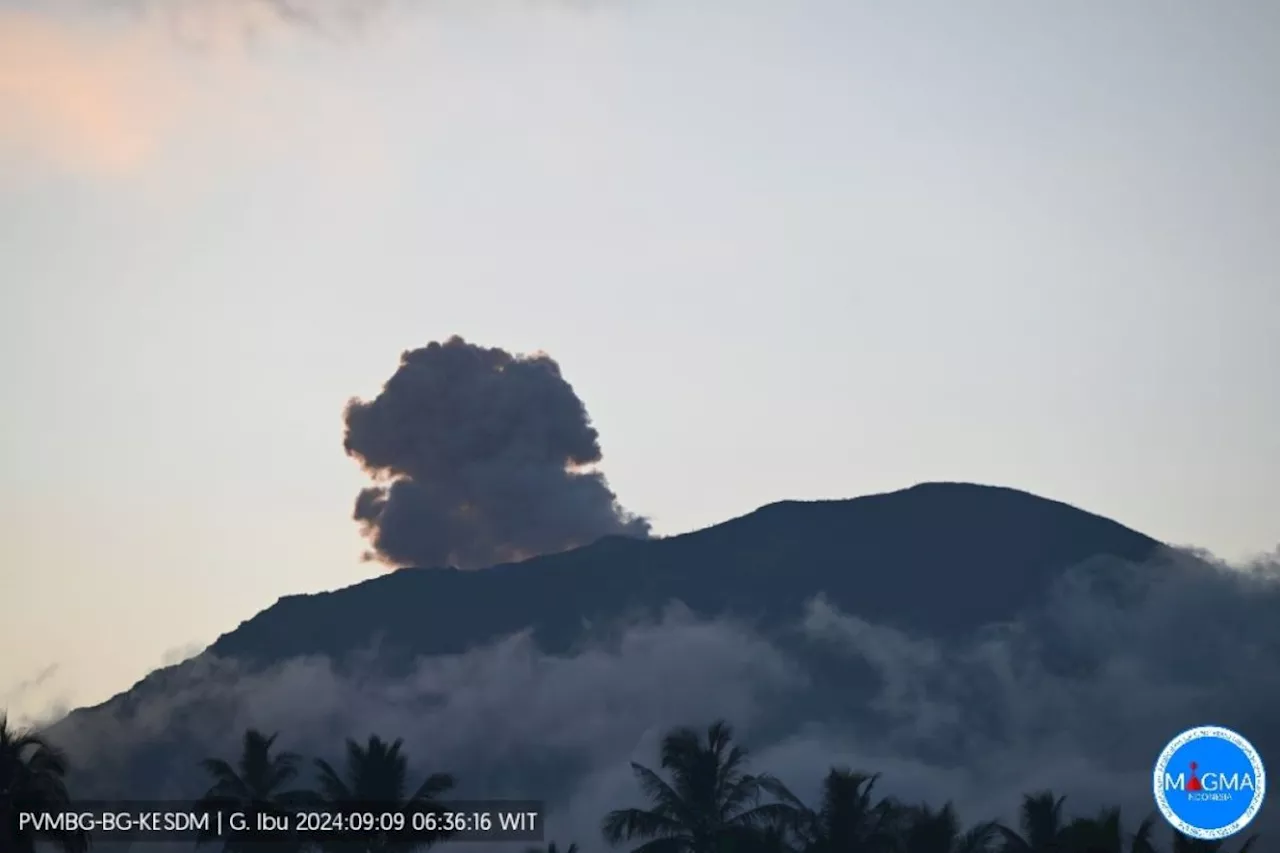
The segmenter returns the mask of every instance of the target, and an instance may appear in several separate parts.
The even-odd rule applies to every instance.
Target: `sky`
[[[351,503],[370,480],[342,449],[346,401],[376,395],[404,352],[458,334],[482,345],[553,356],[593,418],[610,488],[661,535],[696,529],[784,498],[845,498],[940,479],[1005,484],[1078,505],[1160,538],[1236,558],[1274,549],[1280,538],[1280,157],[1280,9],[1271,3],[973,4],[634,0],[480,0],[383,5],[353,19],[340,2],[316,3],[318,21],[290,25],[254,0],[182,0],[167,4],[0,1],[0,391],[10,401],[0,434],[1,703],[20,715],[100,701],[213,640],[284,595],[349,586],[383,569],[367,562]]]

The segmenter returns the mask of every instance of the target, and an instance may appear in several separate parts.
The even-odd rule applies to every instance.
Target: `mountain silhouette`
[[[356,687],[337,707],[345,719],[331,725],[365,727],[365,682],[378,684],[385,701],[411,703],[395,712],[418,721],[416,701],[440,702],[441,698],[395,699],[397,685],[424,659],[465,653],[527,630],[538,652],[563,656],[628,619],[658,615],[676,601],[701,618],[729,616],[779,643],[819,690],[775,704],[771,731],[780,736],[820,714],[855,715],[874,676],[789,633],[819,595],[840,612],[925,637],[960,637],[1035,607],[1067,569],[1097,558],[1143,563],[1163,547],[1159,542],[1105,518],[1015,489],[937,482],[851,500],[775,502],[744,516],[695,532],[661,539],[606,538],[580,549],[478,570],[404,568],[335,592],[286,597],[220,638],[202,656],[152,673],[133,688],[98,706],[73,712],[50,731],[74,753],[94,756],[81,788],[103,795],[154,796],[189,789],[198,758],[222,747],[228,721],[251,718],[267,730],[288,730],[305,739],[288,711],[256,702],[237,681],[250,673],[283,672],[290,662],[323,660]],[[454,742],[455,760],[484,796],[535,789],[554,792],[574,778],[566,765],[549,766],[542,747],[518,755],[512,746],[484,756],[484,749]],[[311,732],[322,739],[364,732],[317,730],[330,724],[312,717]],[[285,692],[289,703],[309,703],[302,688]],[[639,711],[629,709],[636,726],[656,725]]]
[[[402,569],[335,592],[286,597],[212,644],[212,653],[258,664],[301,655],[341,656],[377,640],[385,655],[452,654],[531,627],[542,650],[559,653],[571,647],[586,624],[601,624],[628,614],[651,611],[678,599],[698,615],[734,615],[767,625],[794,618],[815,594],[822,593],[838,608],[883,623],[944,636],[1008,618],[1036,600],[1065,568],[1106,555],[1136,562],[1146,560],[1161,543],[1107,519],[1014,489],[955,483],[930,483],[895,492],[844,500],[779,502],[726,522],[688,534],[649,540],[609,537],[580,549],[481,570]]]

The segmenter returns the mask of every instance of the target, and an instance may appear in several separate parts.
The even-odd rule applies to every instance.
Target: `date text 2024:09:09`
[[[542,841],[542,803],[523,802],[437,804],[425,809],[386,807],[365,803],[345,807],[287,811],[254,811],[241,808],[213,809],[187,804],[114,804],[96,807],[83,805],[61,811],[21,811],[16,816],[19,830],[42,832],[88,832],[94,839],[106,841],[185,840],[229,838],[270,840],[285,835],[316,839],[365,834],[447,837],[451,840]]]

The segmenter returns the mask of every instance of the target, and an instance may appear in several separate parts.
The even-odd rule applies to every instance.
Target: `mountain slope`
[[[582,549],[477,571],[406,568],[336,592],[283,599],[218,640],[204,655],[159,671],[102,705],[73,712],[48,733],[74,757],[80,794],[141,799],[196,795],[203,790],[198,760],[231,751],[244,727],[288,733],[290,748],[325,756],[347,736],[404,736],[411,752],[462,774],[472,796],[567,796],[592,768],[621,767],[642,733],[674,724],[754,713],[754,735],[779,742],[813,724],[881,733],[900,722],[895,705],[871,701],[887,678],[922,684],[915,697],[950,704],[955,727],[911,748],[921,761],[963,762],[966,744],[1009,738],[1013,721],[1043,716],[1014,710],[1004,673],[985,672],[982,656],[957,659],[972,675],[937,666],[938,649],[965,649],[970,631],[1033,608],[1068,568],[1099,556],[1138,563],[1156,555],[1161,543],[1103,518],[1016,490],[960,484],[929,484],[887,494],[840,501],[778,503],[704,530],[660,540],[605,539]],[[806,620],[806,606],[819,594],[839,613],[863,617],[861,641],[889,643],[864,655]],[[1100,671],[1098,654],[1059,642],[1041,662],[1059,677],[1089,677]],[[654,614],[676,600],[704,619],[618,624],[627,617]],[[935,651],[897,662],[903,641],[895,626]],[[531,641],[491,642],[531,629]],[[1036,656],[1045,645],[1033,638],[1025,650]],[[1056,699],[1048,711],[1067,713]]]
[[[936,483],[852,500],[776,503],[730,521],[689,534],[647,541],[610,537],[585,548],[478,571],[403,569],[336,592],[285,598],[214,643],[212,653],[259,664],[306,654],[339,657],[378,640],[383,654],[397,658],[459,652],[530,627],[540,647],[553,653],[571,648],[586,623],[600,623],[679,600],[701,615],[732,613],[767,625],[793,618],[809,598],[822,592],[840,609],[888,624],[943,636],[1007,618],[1037,599],[1063,569],[1099,555],[1144,561],[1160,543],[1114,522],[1063,504],[1011,489],[964,484]]]

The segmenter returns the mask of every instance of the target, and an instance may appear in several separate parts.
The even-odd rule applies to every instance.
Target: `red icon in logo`
[[[1195,761],[1190,763],[1191,774],[1186,786],[1186,791],[1190,792],[1195,791],[1203,791],[1203,786],[1196,772],[1198,765]]]

